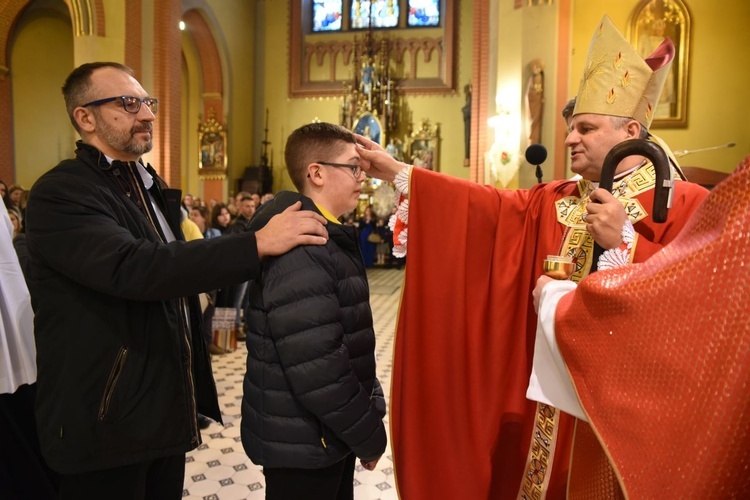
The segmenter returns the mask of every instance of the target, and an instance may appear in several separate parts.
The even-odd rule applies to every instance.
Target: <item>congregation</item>
[[[207,201],[188,193],[183,196],[181,205],[182,219],[181,227],[188,241],[198,238],[208,239],[248,231],[250,220],[260,205],[274,199],[274,192],[261,194],[242,191],[222,202],[212,198]],[[340,217],[340,223],[358,228],[360,250],[366,267],[402,268],[406,259],[393,256],[393,234],[387,223],[387,219],[379,218],[373,213],[372,206],[368,205],[359,217],[356,209]],[[204,308],[204,319],[208,345],[212,354],[224,354],[226,350],[216,345],[210,336],[214,330],[211,325],[215,308],[235,308],[235,328],[232,334],[238,340],[245,339],[244,311],[247,306],[247,282],[206,294],[207,303]],[[0,179],[0,193],[13,227],[13,239],[20,261],[28,263],[28,257],[25,253],[24,217],[29,190],[17,184],[9,186]],[[204,429],[209,423],[202,422]]]
[[[213,198],[207,201],[186,193],[182,201],[182,210],[197,227],[204,238],[211,238],[240,230],[246,226],[258,208],[275,197],[273,193],[260,194],[241,191],[223,203]],[[388,217],[379,217],[374,214],[372,205],[367,205],[360,215],[356,209],[345,214],[339,219],[342,224],[355,227],[359,230],[360,249],[366,268],[379,267],[402,269],[406,258],[393,257],[393,232],[388,226]]]

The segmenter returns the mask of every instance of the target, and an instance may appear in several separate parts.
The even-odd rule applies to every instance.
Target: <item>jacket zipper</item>
[[[195,385],[192,370],[192,351],[190,343],[190,337],[188,331],[189,327],[187,323],[188,319],[189,308],[185,298],[182,297],[177,300],[179,305],[178,309],[179,323],[181,327],[182,339],[184,341],[187,358],[187,368],[186,372],[188,389],[191,405],[190,411],[191,417],[191,434],[196,445],[201,443],[200,433],[198,429],[197,418],[197,403],[195,395]],[[137,192],[145,210],[147,218],[162,243],[166,243],[157,226],[158,222],[153,219],[147,205],[146,195],[140,187],[140,183],[135,185],[138,186]],[[140,175],[137,170],[137,166],[131,165],[131,171],[132,175]],[[155,178],[152,182],[157,182]]]
[[[190,396],[191,406],[190,410],[191,416],[191,430],[193,437],[196,441],[196,445],[201,443],[200,434],[198,429],[197,416],[197,403],[195,395],[195,387],[192,370],[192,351],[186,323],[186,315],[189,309],[185,297],[179,298],[179,310],[181,329],[183,333],[182,338],[185,343],[187,358],[187,371],[186,371],[188,387],[188,391]]]
[[[185,350],[187,358],[187,368],[186,373],[189,396],[191,402],[190,415],[192,421],[190,427],[193,440],[196,446],[201,443],[201,439],[197,421],[197,403],[195,393],[195,386],[192,369],[192,350],[190,342],[190,338],[188,321],[189,308],[186,300],[183,296],[178,299],[178,308],[179,324],[181,325],[182,339],[185,345]],[[138,191],[149,221],[160,240],[164,243],[167,243],[159,229],[159,223],[152,218],[151,211],[146,204],[151,202],[145,198],[148,196],[139,187]],[[137,166],[133,165],[132,170],[133,175],[140,175],[137,170]],[[152,182],[157,182],[155,177]]]
[[[325,439],[325,432],[323,423],[319,421],[320,435],[320,441],[324,449],[327,449],[327,445]]]
[[[102,421],[107,415],[113,394],[120,376],[123,370],[127,356],[127,347],[121,347],[118,352],[108,378],[102,400],[99,409],[98,420]]]
[[[150,198],[146,199],[148,195],[141,189],[139,182],[135,181],[138,188],[136,190],[138,194],[138,199],[142,206],[147,218],[160,240],[165,243],[164,239],[161,237],[162,231],[159,230],[159,222],[155,220],[151,214],[151,209],[149,209],[150,203]],[[135,164],[137,162],[127,162],[131,169],[131,176],[140,175]],[[156,182],[155,178],[152,182]]]

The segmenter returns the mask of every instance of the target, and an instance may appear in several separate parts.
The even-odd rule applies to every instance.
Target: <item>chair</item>
[[[730,175],[730,173],[707,169],[695,166],[680,166],[686,176],[687,180],[701,185],[708,189],[712,189],[716,185]]]

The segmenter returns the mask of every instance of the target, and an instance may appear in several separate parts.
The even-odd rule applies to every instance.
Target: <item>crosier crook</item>
[[[669,160],[664,150],[656,143],[643,139],[632,139],[621,142],[612,148],[605,158],[602,169],[599,187],[611,192],[613,187],[615,171],[620,162],[626,157],[636,155],[648,158],[654,165],[656,179],[654,189],[654,198],[652,212],[653,222],[662,223],[666,221],[671,201],[673,185]],[[595,272],[599,258],[604,250],[599,244],[595,242],[591,272]]]

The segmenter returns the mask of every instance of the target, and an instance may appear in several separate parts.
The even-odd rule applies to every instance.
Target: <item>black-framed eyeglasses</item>
[[[151,97],[140,98],[135,96],[117,96],[96,100],[82,105],[82,107],[95,106],[99,106],[106,103],[118,100],[121,100],[123,107],[126,112],[137,114],[141,108],[141,104],[145,104],[150,109],[152,113],[156,114],[158,110],[158,99]]]
[[[330,162],[322,161],[315,162],[323,165],[344,168],[348,168],[352,170],[353,175],[355,179],[359,179],[361,172],[362,174],[362,169],[360,165],[352,164],[347,164]]]

